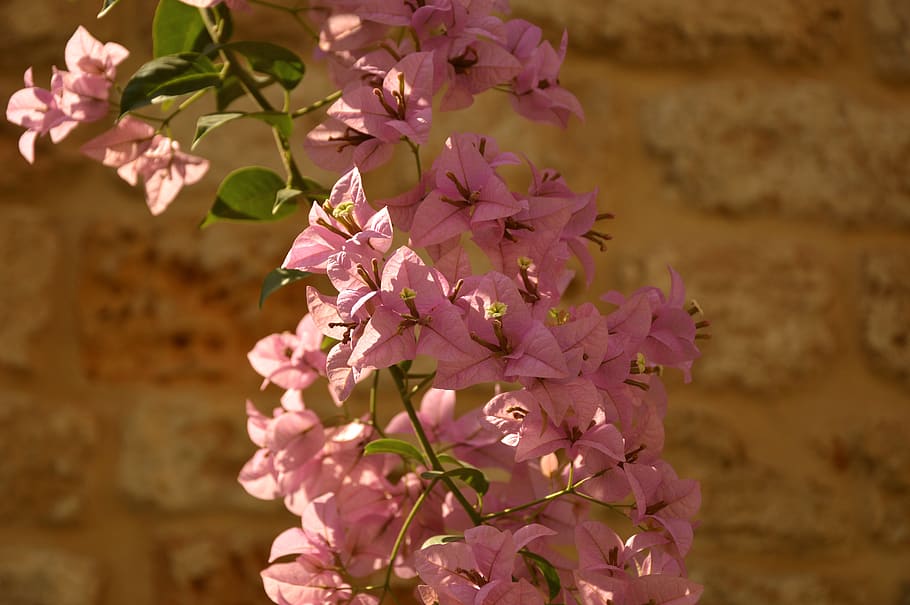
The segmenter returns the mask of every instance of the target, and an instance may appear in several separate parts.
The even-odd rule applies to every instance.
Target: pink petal
[[[34,152],[35,144],[38,134],[38,132],[31,130],[26,130],[19,139],[18,147],[21,154],[30,164],[34,164]]]
[[[277,536],[272,544],[268,561],[270,564],[277,559],[292,554],[298,554],[304,550],[308,542],[306,535],[301,528],[290,528]]]
[[[489,581],[500,579],[511,580],[512,573],[517,551],[510,531],[503,532],[493,527],[482,525],[464,531],[465,542],[471,547],[476,563],[476,569]]]

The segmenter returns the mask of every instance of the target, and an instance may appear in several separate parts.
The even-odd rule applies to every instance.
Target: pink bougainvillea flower
[[[328,53],[336,59],[340,59],[342,64],[350,66],[363,49],[376,45],[382,40],[386,33],[386,28],[379,24],[371,22],[358,13],[353,6],[344,7],[349,2],[335,2],[333,8],[327,11],[321,11],[310,2],[310,7],[316,13],[323,12],[324,15],[319,32],[318,48],[321,53]]]
[[[117,171],[119,176],[132,185],[136,185],[141,177],[144,186],[147,205],[153,215],[161,214],[176,197],[184,186],[196,183],[205,175],[209,166],[208,160],[182,152],[178,142],[162,135],[156,135],[151,141],[149,146],[139,157],[121,166]]]
[[[513,534],[510,530],[502,531],[490,526],[473,527],[464,532],[464,542],[452,542],[429,546],[416,553],[416,566],[420,577],[430,589],[422,591],[425,604],[433,604],[426,598],[433,595],[440,604],[465,605],[525,604],[533,605],[545,603],[543,594],[525,579],[514,580],[513,573],[520,559],[518,551],[540,537],[556,533],[541,524],[530,524],[519,529]]]
[[[643,287],[627,297],[616,291],[607,292],[601,299],[619,306],[616,317],[629,316],[632,309],[638,309],[633,331],[629,331],[629,322],[616,323],[616,329],[625,334],[628,343],[626,351],[636,350],[642,353],[649,364],[656,364],[679,368],[683,371],[685,382],[691,381],[691,365],[701,354],[695,345],[696,325],[692,317],[683,307],[685,300],[685,289],[681,277],[672,267],[668,267],[671,281],[670,293],[666,296],[658,287]],[[649,320],[645,326],[642,308],[648,308]]]
[[[19,141],[19,152],[30,163],[34,163],[34,148],[37,137],[48,133],[54,143],[60,142],[79,122],[69,117],[58,107],[55,90],[48,90],[34,86],[32,67],[24,73],[25,88],[15,92],[10,98],[7,106],[6,115],[8,121],[26,128]]]
[[[326,355],[321,350],[322,334],[318,329],[311,315],[307,314],[299,322],[295,333],[286,332],[271,335],[260,340],[248,354],[249,363],[264,379],[262,387],[272,382],[285,389],[302,390],[311,385],[318,376],[325,374]]]
[[[116,66],[123,62],[129,55],[129,51],[121,45],[113,42],[102,43],[96,39],[83,27],[79,26],[74,34],[68,41],[65,48],[65,59],[67,67],[71,73],[85,75],[95,75],[105,78],[108,82],[108,89],[116,74]]]
[[[595,388],[587,381],[580,379],[566,384],[537,380],[531,388],[499,394],[484,406],[485,420],[500,429],[504,435],[502,442],[516,447],[515,456],[516,462],[539,458],[562,449],[570,460],[595,449],[608,467],[624,461],[624,439],[616,426],[608,422],[599,406],[600,398]]]
[[[470,286],[466,285],[455,302],[463,306],[474,347],[470,357],[439,362],[435,384],[439,388],[461,389],[473,384],[496,380],[516,381],[525,378],[568,378],[568,370],[564,357],[553,335],[542,322],[533,317],[514,282],[503,274],[490,272]]]
[[[164,211],[175,198],[183,186],[198,182],[208,170],[209,163],[205,159],[182,152],[177,142],[161,135],[157,135],[151,126],[140,120],[127,116],[112,129],[86,143],[81,149],[84,154],[101,162],[106,166],[115,167],[119,176],[134,186],[142,179],[146,193],[146,201],[152,214],[157,215]]]
[[[80,26],[66,44],[65,59],[68,71],[55,71],[53,80],[59,81],[58,105],[67,115],[75,120],[89,122],[104,118],[109,112],[108,96],[110,88],[116,75],[116,67],[128,57],[129,53],[127,49],[116,43],[102,43],[93,37],[84,27]]]
[[[326,121],[316,127],[308,133],[304,142],[304,147],[312,161],[318,166],[327,170],[338,172],[344,171],[356,166],[364,173],[380,166],[390,160],[394,151],[394,147],[375,137],[350,127],[338,120],[329,117]]]
[[[431,53],[418,52],[409,54],[390,68],[379,86],[365,85],[355,83],[346,87],[342,96],[327,112],[329,116],[360,132],[373,136],[385,142],[395,144],[404,136],[418,145],[426,142],[430,131],[432,108],[431,109],[433,66]]]
[[[369,372],[353,367],[349,362],[354,343],[362,333],[368,317],[362,308],[352,313],[351,307],[338,303],[338,297],[325,296],[313,287],[307,286],[307,303],[315,322],[323,334],[338,341],[328,352],[326,360],[326,375],[329,381],[329,390],[336,403],[340,404],[349,396],[357,382],[366,377]]]
[[[96,121],[106,116],[109,110],[108,97],[111,85],[116,73],[116,68],[130,53],[122,46],[115,43],[102,43],[93,37],[80,25],[66,44],[65,59],[69,71],[54,70],[50,90],[35,87],[31,67],[25,73],[24,80],[25,88],[11,95],[7,108],[7,120],[28,129],[19,140],[19,151],[28,162],[33,163],[35,139],[40,135],[48,133],[54,143],[61,141],[78,123]]]
[[[182,2],[191,6],[202,8],[209,8],[222,3],[222,1],[232,10],[239,10],[247,12],[251,10],[250,6],[246,0],[180,0]]]
[[[482,39],[454,40],[446,48],[435,50],[447,59],[443,65],[444,73],[443,80],[449,82],[441,104],[441,110],[448,111],[461,109],[471,106],[475,95],[499,84],[507,83],[520,72],[521,66],[517,59],[496,42]]]
[[[663,574],[649,575],[633,578],[614,576],[588,571],[575,571],[575,579],[581,605],[602,605],[607,602],[617,605],[634,605],[652,603],[656,605],[693,605],[697,603],[703,591],[702,586],[686,578]]]
[[[295,240],[283,263],[283,267],[325,274],[329,258],[340,252],[345,251],[356,256],[356,261],[369,266],[373,258],[378,260],[391,244],[392,226],[387,210],[376,211],[369,204],[363,190],[360,172],[355,166],[340,178],[333,187],[329,199],[322,204],[313,203],[309,215],[309,225]]]
[[[522,19],[513,19],[504,24],[507,37],[506,48],[521,62],[521,70],[512,81],[512,104],[517,113],[532,120],[547,122],[565,128],[571,115],[584,119],[583,109],[575,96],[559,84],[559,70],[565,58],[568,41],[567,32],[563,34],[558,52],[547,41],[541,42],[541,29]]]
[[[579,525],[575,531],[576,545],[579,555],[578,567],[574,573],[579,592],[585,605],[611,601],[617,604],[659,603],[665,605],[691,605],[697,602],[704,588],[680,575],[683,569],[668,563],[664,551],[667,540],[660,532],[646,532],[633,535],[624,543],[612,529],[599,522],[588,521]]]
[[[433,69],[431,53],[417,53],[409,54],[391,67],[378,84],[356,80],[346,85],[342,97],[327,110],[328,120],[307,135],[306,149],[316,164],[329,169],[344,170],[354,166],[365,172],[377,167],[390,159],[395,146],[403,137],[419,145],[426,142],[430,131]]]
[[[287,477],[305,465],[319,453],[325,442],[324,431],[317,415],[310,410],[288,411],[281,408],[275,408],[273,419],[261,414],[249,400],[247,406],[248,419],[247,426],[249,437],[260,449],[241,471],[238,480],[251,495],[263,499],[272,499],[286,494]]]
[[[520,64],[510,52],[502,47],[502,21],[491,13],[494,9],[494,3],[484,0],[437,0],[415,10],[410,24],[420,43],[421,49],[431,51],[434,56],[434,79],[436,91],[447,85],[441,105],[442,110],[452,110],[466,107],[472,104],[474,95],[497,85],[509,82],[520,70]]]
[[[597,371],[605,358],[609,347],[609,331],[606,319],[592,303],[585,303],[577,307],[572,308],[563,315],[555,314],[556,324],[550,328],[565,355],[570,374],[575,375],[589,375]]]
[[[84,144],[80,149],[83,154],[110,167],[118,168],[136,159],[148,150],[155,135],[155,129],[145,122],[128,115],[122,119],[110,130]]]
[[[449,285],[443,276],[425,263],[413,250],[403,246],[390,257],[384,266],[374,309],[362,335],[358,338],[349,362],[355,367],[370,368],[387,367],[400,361],[413,359],[418,354],[429,355],[439,360],[450,361],[469,358],[474,343],[470,339],[459,309],[449,300]]]
[[[524,207],[521,201],[515,199],[504,182],[496,173],[486,156],[486,139],[471,135],[458,135],[448,138],[444,148],[434,163],[435,182],[434,187],[417,208],[411,230],[411,240],[417,247],[440,243],[464,232],[468,232],[484,221],[493,221],[513,215]]]

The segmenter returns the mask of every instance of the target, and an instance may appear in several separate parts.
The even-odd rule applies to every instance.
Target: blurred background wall
[[[537,165],[558,168],[575,190],[600,189],[600,207],[618,216],[609,226],[616,238],[603,256],[593,292],[668,283],[665,265],[677,267],[714,326],[691,386],[670,375],[667,457],[681,473],[703,482],[704,503],[690,573],[706,585],[704,605],[910,604],[910,3],[906,0],[576,0],[572,2],[513,0],[516,14],[543,22],[553,43],[567,26],[571,45],[561,82],[576,93],[587,111],[586,123],[573,122],[567,132],[523,121],[512,113],[504,96],[488,92],[470,112],[437,120],[437,143],[449,127],[492,134],[504,149],[524,151]],[[84,125],[57,147],[42,139],[32,168],[17,155],[18,128],[4,123],[0,132],[0,605],[237,605],[267,602],[257,578],[273,536],[296,521],[281,508],[248,498],[234,478],[255,447],[245,437],[243,399],[254,396],[264,410],[276,405],[278,392],[258,393],[258,381],[244,357],[259,337],[294,326],[304,310],[303,288],[288,287],[257,309],[260,278],[279,263],[305,219],[303,212],[276,226],[220,225],[197,231],[222,176],[242,164],[236,154],[277,168],[270,134],[258,124],[212,134],[196,151],[212,160],[212,171],[159,218],[150,217],[141,196],[105,168],[80,157],[77,147],[104,128]],[[19,87],[26,66],[36,65],[36,82],[46,82],[52,64],[63,65],[63,44],[80,23],[102,40],[118,40],[134,52],[120,81],[150,56],[151,0],[124,0],[106,19],[95,21],[99,0],[3,0],[0,90],[4,99]],[[260,8],[237,21],[241,34],[296,45],[303,36],[284,20]],[[406,158],[366,180],[371,197],[403,190],[414,171]],[[315,65],[297,95],[304,104],[330,91]]]

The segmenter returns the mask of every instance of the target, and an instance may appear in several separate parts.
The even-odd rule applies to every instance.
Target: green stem
[[[423,377],[420,383],[410,389],[410,395],[412,398],[422,391],[425,388],[430,385],[435,377],[435,371]]]
[[[163,125],[166,119],[159,117],[155,116],[151,116],[132,111],[128,112],[133,116],[145,120],[159,123]],[[114,117],[118,116],[120,112],[115,112]]]
[[[370,392],[369,403],[371,421],[374,429],[382,437],[386,436],[380,427],[377,418],[377,407],[378,389],[380,372],[375,370]]]
[[[317,110],[324,106],[329,104],[341,97],[342,91],[338,90],[315,102],[307,106],[290,113],[291,117],[294,118],[300,117],[309,113]]]
[[[207,87],[206,89],[198,90],[178,105],[174,111],[163,119],[159,130],[168,126],[172,119],[173,119],[188,107],[203,97],[209,90]]]
[[[589,480],[601,474],[593,475],[582,479],[577,482],[573,483],[574,470],[574,466],[569,466],[569,479],[566,487],[541,498],[516,506],[508,508],[495,512],[486,514],[481,517],[485,520],[488,520],[510,515],[554,500],[560,497],[568,495],[573,495],[585,500],[599,505],[614,511],[622,515],[626,518],[629,518],[621,509],[627,506],[615,505],[604,502],[580,492],[576,490]]]
[[[416,144],[409,139],[405,138],[405,140],[411,149],[415,159],[416,164],[417,176],[417,183],[419,184],[422,178],[422,173],[421,160],[419,150],[419,145]]]
[[[393,365],[388,368],[390,373],[394,380],[403,404],[420,443],[433,470],[444,472],[444,468],[438,459],[427,437],[413,405],[404,374],[401,369]],[[483,517],[467,500],[450,477],[441,477],[442,481],[465,510],[475,525],[482,525]]]
[[[389,557],[389,561],[385,576],[384,582],[382,586],[383,590],[380,600],[380,604],[384,601],[390,589],[390,584],[394,561],[398,554],[404,542],[407,532],[417,513],[428,496],[437,483],[437,479],[433,479],[415,502],[405,520],[403,525],[398,534]]]
[[[599,505],[619,514],[628,519],[628,515],[621,509],[625,508],[631,508],[631,505],[616,505],[607,503],[593,497],[577,491],[573,488],[571,491],[572,494],[592,503]]]
[[[510,515],[514,513],[546,503],[565,495],[573,493],[572,488],[566,488],[552,493],[544,497],[516,506],[508,508],[495,512],[486,514],[481,517],[486,521],[488,520]]]
[[[262,93],[254,79],[246,70],[241,67],[235,55],[229,49],[221,48],[219,52],[223,59],[228,65],[228,73],[237,77],[247,94],[253,98],[263,111],[274,111],[274,107]],[[289,141],[280,131],[277,127],[272,127],[273,133],[287,176],[287,185],[292,188],[305,189],[305,181],[294,160]],[[203,20],[209,34],[215,44],[220,44],[219,30],[206,9],[199,9]]]

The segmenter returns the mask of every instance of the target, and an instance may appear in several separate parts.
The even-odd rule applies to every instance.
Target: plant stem
[[[396,384],[403,404],[420,443],[433,470],[444,472],[444,468],[439,461],[417,415],[413,405],[404,374],[401,369],[393,365],[388,368],[391,375]],[[451,478],[446,476],[441,479],[466,511],[475,525],[480,525],[484,522],[481,514],[470,504]]]
[[[416,164],[417,176],[417,184],[419,185],[421,181],[422,177],[422,173],[421,160],[419,152],[419,146],[409,139],[405,138],[405,140],[411,149],[415,159]]]
[[[275,111],[272,105],[259,89],[255,79],[244,69],[240,66],[235,54],[228,49],[222,48],[218,50],[224,60],[228,65],[228,73],[237,77],[247,94],[253,98],[263,111]],[[276,127],[272,127],[273,133],[287,176],[287,185],[292,188],[305,189],[305,182],[294,160],[289,141]],[[213,22],[210,13],[205,9],[199,9],[206,28],[215,45],[221,44],[217,25]]]
[[[390,589],[390,584],[394,561],[398,554],[404,542],[409,527],[420,508],[438,481],[437,479],[433,479],[426,488],[421,493],[415,502],[405,520],[403,525],[398,534],[389,557],[389,561],[383,585],[383,592],[380,600],[380,604],[383,602]]]
[[[379,379],[380,372],[375,370],[370,392],[369,403],[371,421],[374,429],[382,437],[386,436],[380,427],[377,418],[377,402]]]
[[[504,509],[501,511],[486,514],[481,517],[485,520],[489,520],[508,515],[549,502],[565,495],[573,493],[572,488],[566,488],[552,493],[544,497],[517,506]]]
[[[297,118],[319,109],[324,106],[333,102],[342,96],[342,91],[338,90],[315,102],[307,106],[290,113],[291,118]]]
[[[541,498],[513,507],[508,508],[495,512],[482,515],[484,521],[505,516],[552,501],[560,497],[568,495],[573,495],[590,502],[610,509],[628,518],[626,514],[621,510],[623,506],[606,503],[593,497],[577,491],[576,489],[595,476],[589,476],[573,484],[574,466],[570,466],[569,473],[569,480],[566,487]]]
[[[210,91],[207,87],[206,89],[198,90],[189,97],[180,103],[174,111],[163,119],[159,130],[168,126],[172,119],[173,119],[188,107],[197,101]]]
[[[628,520],[628,515],[621,510],[626,506],[610,504],[593,497],[577,491],[573,488],[571,493],[585,500],[609,509],[621,515]]]

